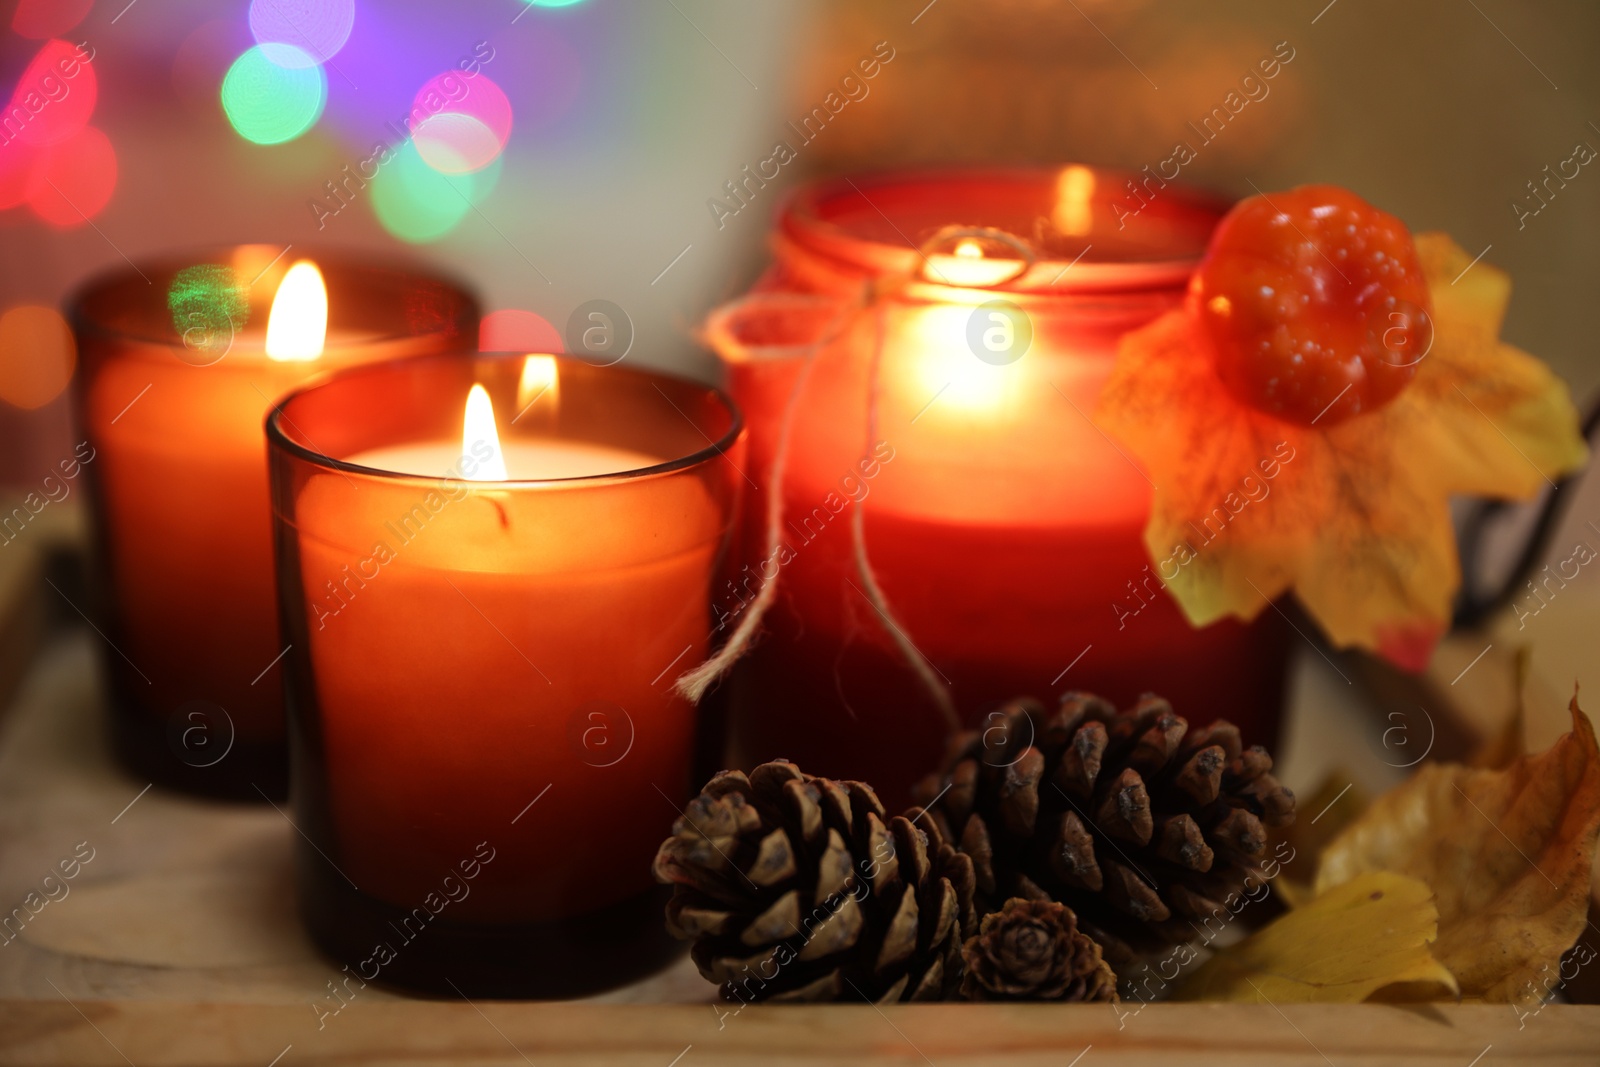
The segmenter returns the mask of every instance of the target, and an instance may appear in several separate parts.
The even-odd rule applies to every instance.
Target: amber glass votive
[[[294,248],[258,245],[228,248],[131,266],[90,281],[72,300],[70,314],[82,357],[75,395],[80,425],[94,456],[84,465],[92,490],[95,535],[94,616],[107,641],[102,658],[109,680],[114,738],[120,755],[137,773],[165,784],[228,796],[283,795],[287,777],[280,653],[272,575],[271,526],[263,418],[273,402],[313,375],[354,364],[461,347],[474,339],[479,311],[472,297],[454,283],[428,274]],[[302,346],[287,359],[268,354],[266,334],[275,296],[289,269],[305,258],[315,263],[326,283],[326,329],[318,355]]]
[[[671,958],[650,869],[654,851],[690,792],[697,709],[673,691],[675,677],[708,653],[712,581],[722,563],[741,488],[742,420],[716,389],[661,375],[555,357],[470,355],[418,359],[347,371],[287,398],[268,418],[280,596],[288,668],[301,903],[314,938],[358,979],[471,995],[564,995],[621,983]],[[492,408],[495,427],[472,431],[472,406]]]

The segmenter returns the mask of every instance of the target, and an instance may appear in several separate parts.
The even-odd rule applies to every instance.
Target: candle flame
[[[937,396],[939,400],[928,409],[935,418],[952,411],[959,411],[967,416],[1000,414],[1005,407],[1019,372],[1016,365],[997,366],[978,358],[971,349],[967,331],[974,309],[970,306],[952,303],[928,306],[918,311],[909,323],[908,347],[914,354],[919,397]]]
[[[1077,236],[1089,234],[1093,229],[1092,200],[1096,185],[1095,173],[1089,168],[1079,165],[1068,165],[1059,173],[1057,181],[1057,200],[1052,220],[1057,229],[1066,235]]]
[[[270,311],[265,340],[266,354],[270,359],[280,361],[309,361],[319,358],[325,346],[328,311],[327,292],[321,273],[311,260],[299,260],[288,270],[278,288]]]
[[[463,424],[462,453],[464,459],[471,458],[472,473],[465,475],[466,479],[480,481],[505,481],[509,479],[496,426],[492,402],[487,392],[481,384],[473,384],[466,400]]]
[[[1018,260],[1004,256],[992,257],[987,255],[981,242],[971,238],[963,238],[949,254],[937,253],[929,257],[929,277],[949,285],[961,287],[975,286],[984,287],[997,284],[1016,276],[1021,266]]]
[[[518,418],[534,403],[548,394],[548,402],[544,406],[547,411],[555,411],[559,400],[559,382],[557,361],[553,355],[543,354],[529,354],[525,357],[517,394]]]

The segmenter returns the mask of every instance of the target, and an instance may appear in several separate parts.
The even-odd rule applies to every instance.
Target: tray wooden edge
[[[1123,1016],[1108,1005],[750,1006],[721,1017],[713,1006],[351,1001],[340,1014],[319,1019],[312,1005],[56,1000],[0,1001],[0,1064],[168,1067],[262,1067],[312,1062],[489,1065],[550,1064],[730,1064],[867,1064],[1072,1063],[1087,1047],[1094,1050],[1092,1066],[1141,1063],[1408,1064],[1475,1063],[1490,1046],[1511,1062],[1592,1066],[1600,1040],[1600,1007],[1551,1005],[1521,1020],[1509,1005],[1310,1005],[1160,1004]]]

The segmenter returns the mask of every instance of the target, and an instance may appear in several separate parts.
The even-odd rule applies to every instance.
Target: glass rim
[[[653,369],[596,364],[566,352],[458,351],[420,355],[381,361],[325,372],[308,380],[276,401],[266,415],[265,428],[269,457],[278,450],[317,468],[346,475],[354,474],[392,484],[429,484],[456,481],[494,489],[543,487],[628,482],[668,475],[703,465],[730,452],[746,430],[743,415],[736,403],[721,387]],[[729,427],[718,439],[689,454],[648,466],[613,472],[556,478],[481,481],[473,479],[411,474],[360,465],[324,453],[293,440],[279,422],[288,417],[285,409],[304,395],[348,379],[393,372],[424,363],[457,363],[469,360],[521,360],[530,355],[544,355],[597,370],[649,378],[709,392],[729,415]]]
[[[182,268],[216,262],[240,250],[249,248],[278,249],[275,243],[246,241],[233,244],[200,245],[152,256],[126,259],[123,265],[110,265],[89,275],[70,291],[64,302],[66,320],[76,336],[98,340],[120,340],[160,348],[183,347],[182,337],[157,336],[143,330],[135,331],[113,327],[88,310],[91,297],[117,293],[118,287],[126,287],[135,293],[141,281],[152,290],[156,288],[149,275],[172,273]],[[358,271],[399,278],[409,278],[439,286],[461,299],[462,308],[476,310],[478,303],[470,288],[456,277],[409,258],[394,259],[361,251],[315,246],[288,245],[279,256],[284,259],[291,248],[301,253],[295,259],[311,259],[325,277],[337,277],[340,271]],[[433,335],[406,331],[393,331],[361,338],[360,344],[383,344]],[[166,295],[161,293],[161,308],[166,308]]]
[[[893,242],[865,235],[829,217],[825,206],[838,197],[854,193],[876,209],[869,192],[934,187],[942,183],[990,182],[1014,185],[1053,183],[1067,167],[1081,167],[1107,183],[1139,179],[1143,172],[1065,161],[1046,165],[952,165],[921,168],[902,168],[822,178],[801,185],[784,198],[778,212],[778,235],[814,254],[872,274],[888,260],[914,261],[921,252],[909,242]],[[1189,253],[1143,259],[1098,259],[1091,255],[1076,260],[1041,254],[1019,275],[991,285],[956,284],[915,271],[911,291],[972,290],[1045,295],[1089,295],[1112,290],[1125,291],[1183,286],[1205,255],[1207,241],[1201,239]],[[1162,179],[1170,188],[1162,192],[1179,211],[1212,217],[1212,229],[1237,201],[1225,195],[1175,179]],[[1032,276],[1049,274],[1051,280],[1039,283]]]

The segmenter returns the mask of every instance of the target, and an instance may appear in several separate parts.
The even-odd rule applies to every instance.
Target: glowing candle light
[[[326,287],[320,271],[310,260],[300,260],[291,267],[280,284],[272,305],[265,338],[265,350],[268,358],[279,361],[314,360],[322,354],[326,341],[328,309]]]
[[[1056,202],[1052,217],[1056,228],[1065,235],[1080,236],[1091,233],[1094,227],[1093,199],[1096,188],[1095,172],[1091,168],[1080,165],[1068,165],[1061,170],[1057,179]]]
[[[894,176],[817,184],[799,194],[779,221],[777,265],[754,294],[714,314],[705,331],[728,367],[731,389],[750,419],[753,478],[768,479],[804,353],[822,339],[795,413],[787,455],[781,547],[768,548],[764,492],[749,505],[740,569],[718,607],[735,624],[765,580],[776,579],[782,608],[765,614],[762,635],[732,681],[734,766],[780,756],[873,782],[892,807],[940,756],[951,711],[969,727],[1004,700],[1089,688],[1124,703],[1155,690],[1178,707],[1219,708],[1254,737],[1270,737],[1281,698],[1282,638],[1271,617],[1248,628],[1229,620],[1195,631],[1163,591],[1142,541],[1152,486],[1091,422],[1120,337],[1177,304],[1223,206],[1175,186],[1122,228],[1105,196],[1121,183],[1091,167]],[[860,299],[864,279],[875,283],[878,300],[841,329],[841,309]],[[927,236],[958,225],[946,247],[908,249],[903,234]],[[894,617],[887,622],[865,591],[877,586]],[[919,674],[894,630],[930,668]]]
[[[96,484],[98,549],[107,594],[101,627],[115,646],[104,659],[111,675],[118,745],[125,760],[162,782],[260,799],[255,787],[282,790],[285,752],[279,639],[272,584],[271,516],[262,425],[271,402],[312,375],[357,363],[440,350],[474,334],[477,310],[469,297],[447,283],[374,265],[284,260],[282,246],[244,246],[220,251],[207,263],[147,263],[92,283],[76,297],[71,313],[84,367],[76,383],[81,422],[97,457],[84,468]]]
[[[292,707],[297,715],[295,819],[312,837],[299,859],[311,931],[327,951],[358,969],[380,941],[398,951],[380,970],[385,981],[467,992],[525,992],[545,981],[565,990],[615,983],[663,958],[656,947],[602,938],[624,920],[659,934],[660,901],[651,899],[650,860],[659,841],[662,794],[679,804],[688,797],[695,708],[661,681],[674,665],[704,657],[711,636],[710,592],[742,479],[742,435],[731,405],[714,390],[682,380],[536,355],[448,356],[351,370],[289,397],[269,420]],[[559,431],[499,419],[526,388],[559,378],[567,406]],[[445,905],[439,880],[447,874],[467,888]],[[557,965],[549,957],[565,950],[579,957]]]
[[[467,478],[482,481],[506,481],[508,476],[490,398],[481,384],[474,384],[469,392],[464,411],[461,457],[465,458],[482,453],[482,461]]]
[[[535,353],[525,356],[517,390],[517,412],[512,421],[528,428],[555,426],[559,417],[560,403],[559,377],[556,357],[551,355]]]

